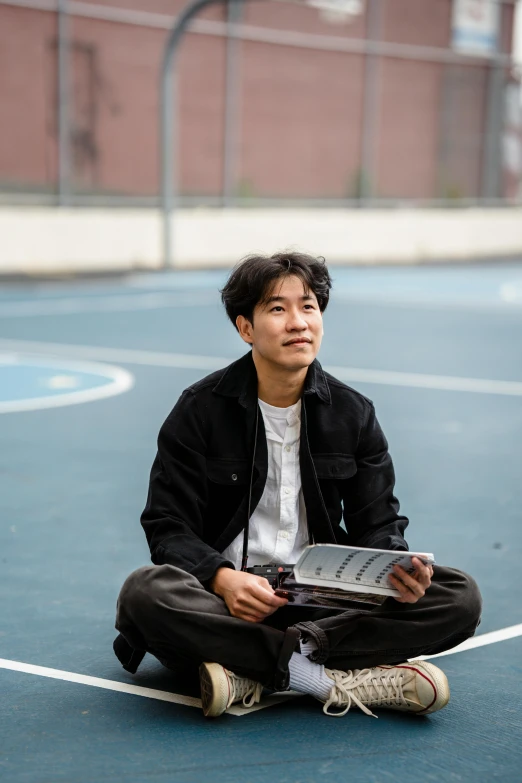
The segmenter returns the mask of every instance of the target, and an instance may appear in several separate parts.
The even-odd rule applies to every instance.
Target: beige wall
[[[328,263],[420,263],[428,261],[481,259],[485,257],[522,255],[522,208],[512,209],[425,210],[288,210],[200,209],[179,211],[172,220],[173,242],[173,264],[180,267],[203,267],[230,266],[248,253],[257,252],[269,253],[291,247],[326,257]],[[153,210],[114,210],[31,208],[0,208],[0,274],[31,274],[63,272],[112,271],[136,268],[156,268],[162,265],[162,227],[159,213]]]

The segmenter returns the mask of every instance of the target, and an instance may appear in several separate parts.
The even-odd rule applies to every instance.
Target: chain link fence
[[[506,0],[351,0],[349,13],[334,13],[318,0],[306,2],[231,0],[206,11],[191,26],[181,46],[176,73],[177,91],[175,144],[180,205],[347,205],[515,203],[522,201],[522,114],[519,71],[511,54],[516,3]],[[42,203],[158,206],[160,190],[159,123],[159,75],[167,34],[184,3],[177,0],[108,0],[88,1],[15,0],[0,3],[0,110],[0,198],[3,203]],[[486,27],[475,17],[485,7],[488,15]]]

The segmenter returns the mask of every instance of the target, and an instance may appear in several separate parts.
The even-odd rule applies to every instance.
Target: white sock
[[[323,701],[326,701],[334,684],[332,680],[326,675],[324,666],[310,661],[305,655],[297,653],[293,653],[289,662],[290,688],[299,692],[309,694]]]
[[[302,655],[308,656],[312,653],[318,649],[318,647],[316,643],[313,639],[309,639],[305,641],[301,639],[299,643],[300,645],[300,651]]]

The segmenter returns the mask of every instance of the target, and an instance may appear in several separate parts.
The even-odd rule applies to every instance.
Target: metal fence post
[[[240,0],[228,0],[228,31],[226,49],[225,105],[223,157],[223,206],[230,206],[234,198],[237,184],[237,152],[240,133],[239,103],[240,97],[239,61],[240,57],[240,40],[235,31],[235,27],[241,20],[243,6]]]
[[[500,197],[501,183],[501,141],[504,116],[503,99],[504,67],[501,60],[501,41],[502,3],[495,3],[496,23],[496,39],[494,56],[489,67],[487,93],[487,105],[484,132],[484,141],[482,165],[482,196],[487,199]]]
[[[380,55],[375,52],[373,44],[381,39],[384,0],[368,0],[367,34],[367,51],[365,59],[363,105],[361,154],[358,196],[361,201],[371,198],[375,191],[375,185],[377,173],[376,158],[376,146],[378,138],[378,126],[380,90]]]
[[[71,188],[71,147],[69,97],[69,83],[70,71],[69,67],[70,51],[68,5],[67,0],[58,0],[57,11],[57,88],[58,99],[57,103],[58,123],[58,202],[60,206],[68,206]]]

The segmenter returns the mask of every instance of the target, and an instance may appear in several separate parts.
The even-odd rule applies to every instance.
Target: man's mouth
[[[292,345],[308,344],[312,341],[306,338],[296,338],[296,339],[289,341],[284,344],[285,346]]]

